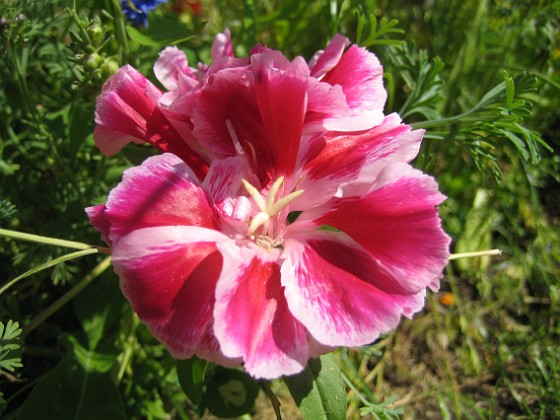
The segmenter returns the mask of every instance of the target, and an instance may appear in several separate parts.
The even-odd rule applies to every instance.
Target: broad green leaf
[[[69,335],[68,339],[72,347],[76,359],[86,372],[98,372],[102,373],[109,372],[117,360],[117,354],[105,354],[84,348],[75,337]]]
[[[340,371],[332,355],[328,354],[316,359],[310,360],[304,371],[299,374],[292,376],[284,377],[284,381],[290,391],[304,418],[305,419],[314,420],[323,419],[327,420],[346,419],[346,393]]]
[[[76,358],[74,352],[70,351],[55,368],[45,375],[33,389],[30,395],[21,408],[18,414],[17,420],[56,419],[95,420],[101,419],[106,420],[120,420],[126,418],[123,404],[118,390],[109,373],[88,372]]]
[[[186,41],[194,36],[184,25],[177,21],[160,16],[158,16],[151,14],[148,21],[148,32],[145,33],[131,26],[127,26],[126,30],[131,40],[136,42],[141,45],[150,46],[161,46],[180,43]]]
[[[177,372],[180,384],[182,389],[192,403],[198,406],[202,402],[204,379],[206,371],[209,363],[194,356],[189,359],[177,361]]]
[[[259,391],[259,387],[254,379],[239,370],[217,367],[208,382],[206,391],[204,395],[203,402],[210,412],[219,417],[237,417],[248,413],[252,410]]]
[[[69,132],[69,142],[68,153],[71,158],[75,157],[82,145],[93,130],[93,107],[80,101],[75,101],[70,107],[68,118]]]
[[[141,32],[137,29],[131,26],[127,26],[126,30],[128,35],[130,39],[136,42],[141,45],[148,46],[160,46],[161,44],[160,42],[152,38],[148,35]]]
[[[117,277],[112,273],[107,272],[107,274],[101,276],[93,282],[73,300],[74,306],[74,310],[88,338],[88,348],[94,350],[108,329],[119,321],[121,317],[121,310],[125,301],[124,297],[120,290]]]

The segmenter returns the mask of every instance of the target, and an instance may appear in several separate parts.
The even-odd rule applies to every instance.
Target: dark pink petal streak
[[[131,168],[126,171],[120,184],[110,192],[106,205],[105,216],[111,225],[109,238],[115,243],[120,237],[137,229],[156,226],[188,225],[212,228],[214,224],[212,211],[202,190],[198,185],[198,180],[191,170],[181,159],[170,153],[149,158],[140,166]]]
[[[405,293],[413,293],[427,286],[437,289],[449,255],[448,250],[450,239],[442,229],[436,206],[446,198],[438,191],[436,182],[430,177],[405,165],[395,165],[394,169],[388,168],[385,183],[360,198],[341,199],[335,206],[334,210],[315,220],[316,224],[332,226],[343,231],[364,248],[395,281],[395,287]],[[381,172],[378,177],[381,181],[385,173]]]
[[[120,239],[113,252],[113,266],[121,280],[121,289],[140,318],[148,327],[154,336],[164,343],[175,357],[184,358],[191,357],[202,339],[207,341],[208,327],[212,320],[215,286],[222,267],[222,255],[217,251],[216,242],[226,240],[226,237],[217,232],[198,227],[155,227],[135,231]],[[223,355],[215,355],[219,360]]]
[[[410,316],[422,307],[425,290],[419,290],[417,294],[405,295],[386,292],[376,287],[370,277],[375,277],[375,271],[368,273],[364,272],[365,265],[364,256],[354,252],[357,248],[344,244],[342,240],[317,233],[314,238],[306,242],[290,241],[285,244],[288,255],[282,269],[282,282],[285,287],[286,298],[291,312],[298,320],[304,324],[314,338],[322,344],[333,346],[360,346],[374,341],[379,335],[396,327],[402,315]],[[368,281],[361,277],[369,277]]]
[[[280,281],[280,266],[272,260],[261,259],[258,254],[266,252],[260,249],[254,253],[247,250],[236,250],[229,246],[225,250],[223,243],[221,248],[225,256],[224,269],[216,287],[215,333],[222,347],[223,353],[230,357],[242,357],[247,371],[256,378],[272,378],[296,373],[302,370],[309,357],[307,334],[304,327],[291,314],[286,303]],[[242,259],[237,259],[243,254]]]

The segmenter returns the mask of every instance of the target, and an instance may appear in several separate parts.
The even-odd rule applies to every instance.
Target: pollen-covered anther
[[[254,234],[259,227],[263,226],[263,233],[266,234],[268,230],[270,219],[274,216],[282,211],[287,205],[304,192],[304,190],[296,190],[284,196],[277,201],[276,200],[278,192],[283,184],[284,180],[284,176],[280,176],[273,184],[268,191],[266,198],[260,193],[260,191],[243,178],[242,183],[252,199],[253,199],[260,211],[251,219],[247,233],[250,236]]]

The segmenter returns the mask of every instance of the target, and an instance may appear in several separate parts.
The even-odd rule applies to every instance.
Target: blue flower
[[[167,2],[167,0],[121,0],[121,4],[122,10],[124,14],[128,19],[132,21],[134,25],[140,25],[147,26],[147,14],[149,10],[153,10],[159,5]],[[133,7],[130,7],[132,3]]]

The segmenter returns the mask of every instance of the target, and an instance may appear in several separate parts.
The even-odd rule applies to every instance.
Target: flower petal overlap
[[[409,163],[417,155],[423,134],[402,123],[398,114],[383,115],[386,93],[382,85],[383,71],[377,57],[339,35],[307,64],[300,56],[291,61],[265,46],[256,46],[246,58],[234,57],[229,31],[218,35],[212,48],[213,64],[191,69],[182,51],[171,47],[163,51],[155,66],[155,74],[167,91],[163,93],[130,67],[123,68],[108,82],[97,103],[95,140],[104,154],[115,153],[131,140],[148,142],[164,152],[125,172],[122,182],[110,192],[106,204],[86,209],[92,225],[99,230],[113,251],[113,265],[121,280],[121,288],[140,318],[174,356],[185,359],[194,355],[228,366],[240,363],[256,378],[271,378],[299,373],[309,360],[339,346],[364,346],[397,326],[402,316],[410,317],[423,307],[427,287],[436,290],[448,259],[449,238],[442,229],[437,207],[445,199],[433,178],[411,167]]]

